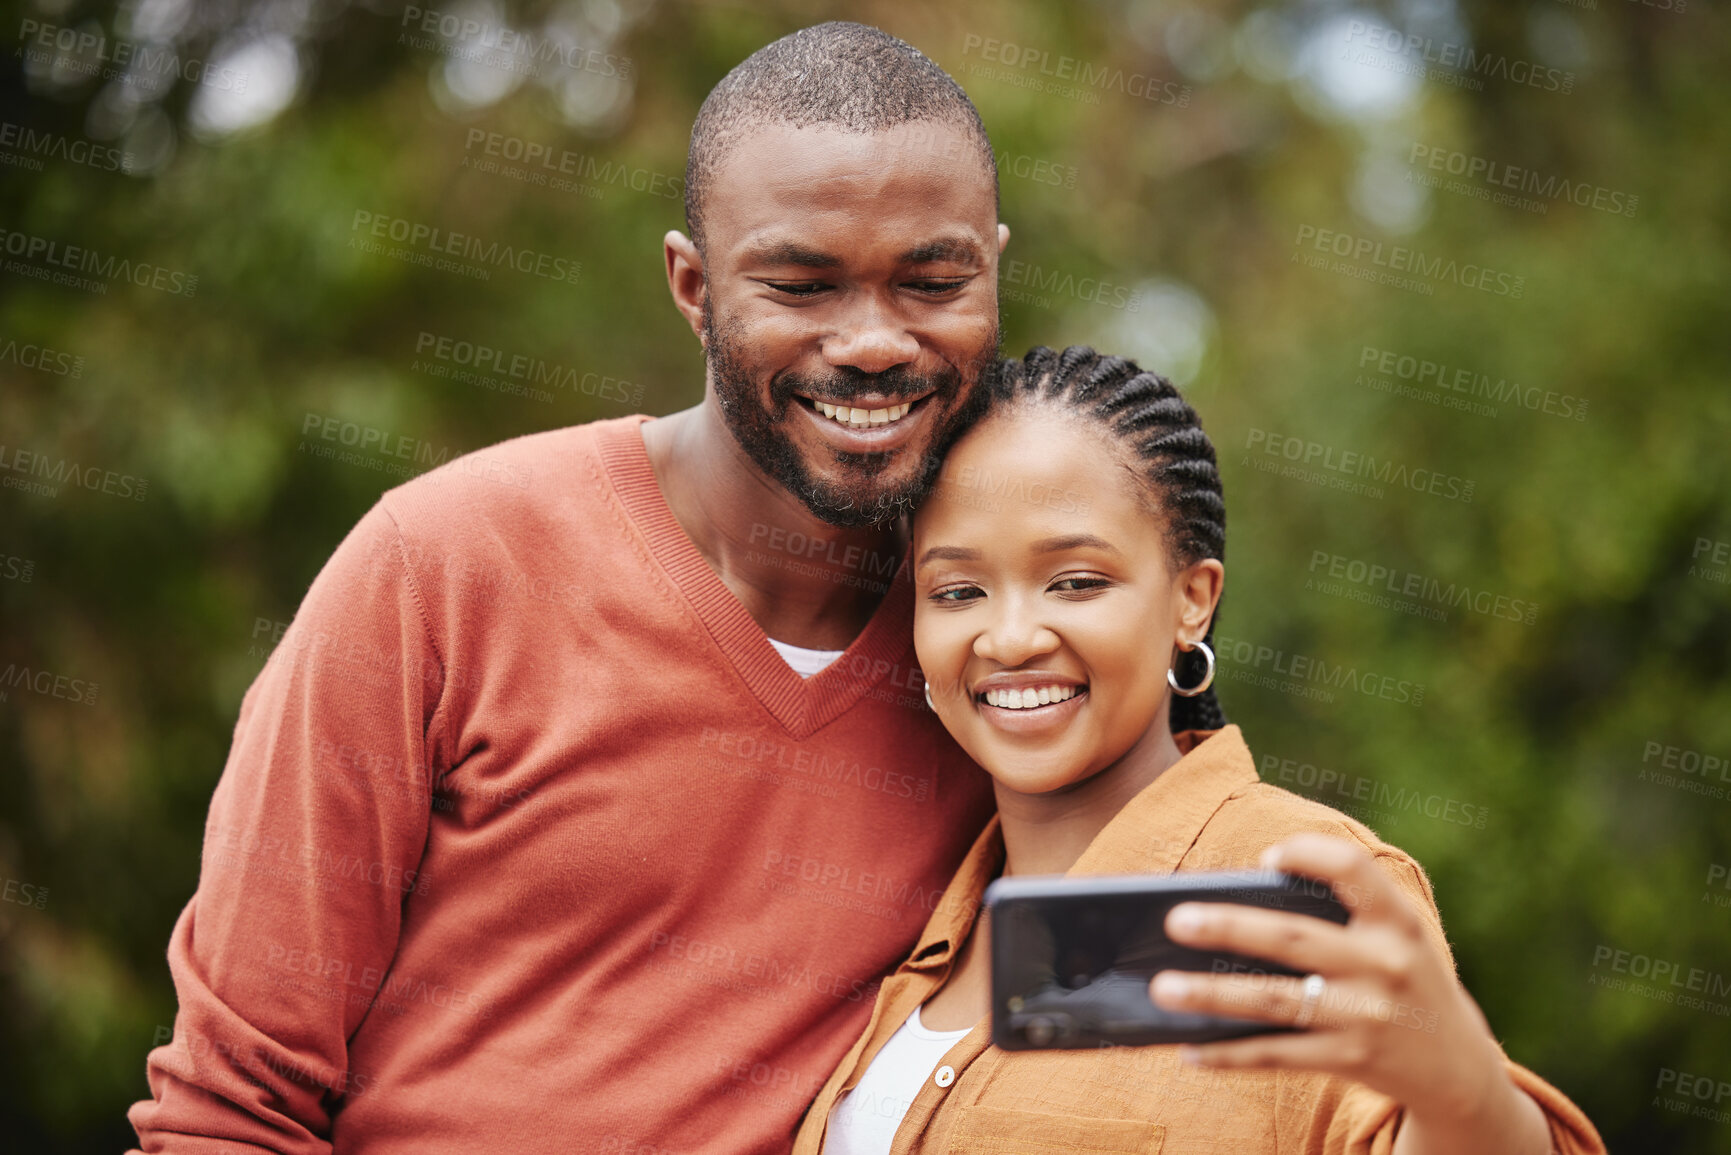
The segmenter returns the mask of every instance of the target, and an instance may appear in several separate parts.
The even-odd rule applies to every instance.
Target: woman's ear
[[[1223,590],[1224,582],[1224,566],[1218,559],[1206,558],[1194,563],[1178,573],[1175,578],[1174,591],[1178,611],[1177,640],[1184,644],[1192,644],[1204,638]]]

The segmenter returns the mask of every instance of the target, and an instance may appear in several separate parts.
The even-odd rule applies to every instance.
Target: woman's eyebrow
[[[1121,551],[1103,538],[1090,534],[1074,534],[1046,538],[1035,542],[1031,545],[1035,552],[1054,552],[1087,547],[1122,556]]]
[[[981,555],[979,550],[961,546],[935,546],[926,550],[917,561],[916,566],[922,566],[931,560],[959,560],[963,561],[978,560]]]

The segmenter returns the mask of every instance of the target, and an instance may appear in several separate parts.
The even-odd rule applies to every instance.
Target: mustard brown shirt
[[[1158,1155],[1388,1155],[1402,1112],[1395,1100],[1344,1077],[1318,1072],[1275,1070],[1214,1070],[1181,1064],[1173,1045],[1009,1053],[989,1044],[990,1020],[983,1020],[947,1052],[914,1099],[896,1135],[891,1155],[1084,1152]],[[1356,841],[1372,854],[1423,917],[1435,944],[1453,964],[1428,879],[1416,861],[1349,816],[1261,781],[1237,725],[1177,735],[1181,758],[1127,804],[1094,839],[1068,875],[1254,869],[1261,850],[1303,830]],[[910,956],[881,987],[866,1030],[835,1070],[804,1118],[793,1155],[820,1155],[831,1106],[852,1088],[895,1030],[942,986],[973,924],[985,888],[1002,870],[1005,852],[996,815],[974,843]],[[1543,1078],[1504,1057],[1512,1079],[1543,1108],[1558,1155],[1603,1155],[1604,1145],[1585,1114]]]

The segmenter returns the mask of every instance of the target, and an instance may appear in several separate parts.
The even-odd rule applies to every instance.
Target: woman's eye
[[[1108,579],[1096,577],[1076,577],[1060,579],[1052,584],[1051,590],[1064,593],[1083,592],[1103,588],[1110,584]]]
[[[983,591],[975,585],[947,587],[933,592],[930,596],[931,601],[942,602],[960,602],[984,596]]]

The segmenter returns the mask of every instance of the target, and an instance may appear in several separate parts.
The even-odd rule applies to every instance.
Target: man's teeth
[[[1080,687],[1073,685],[1052,685],[1047,686],[1013,689],[988,689],[985,695],[986,704],[1009,709],[1026,709],[1067,700],[1079,693]]]
[[[912,407],[912,402],[900,404],[892,407],[868,410],[846,406],[838,406],[815,400],[814,404],[823,415],[852,428],[861,428],[893,422],[905,415]]]

